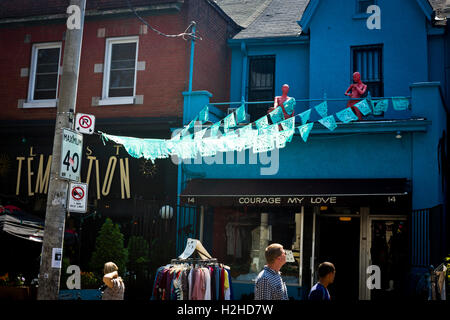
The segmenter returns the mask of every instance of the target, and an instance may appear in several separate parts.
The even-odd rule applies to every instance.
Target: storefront
[[[121,146],[111,142],[103,142],[99,135],[84,135],[81,163],[81,182],[88,182],[88,193],[87,212],[82,214],[71,212],[66,217],[66,230],[72,230],[77,236],[71,247],[64,251],[64,256],[70,256],[71,263],[80,265],[83,270],[89,270],[89,263],[98,232],[106,217],[111,218],[115,223],[119,223],[126,240],[135,229],[142,235],[147,234],[149,216],[159,217],[161,207],[175,203],[177,169],[169,160],[163,160],[153,163],[149,160],[132,158]],[[12,205],[43,221],[45,217],[52,159],[52,151],[54,128],[50,121],[28,122],[19,123],[12,122],[2,127],[1,132],[9,138],[0,141],[0,206]],[[39,258],[41,244],[14,238],[14,244],[0,264],[0,270],[7,272],[11,270],[26,271],[35,276],[39,269]],[[99,119],[97,125],[97,129],[106,132],[130,132],[131,136],[148,136],[148,125],[122,120],[121,123]],[[165,136],[167,132],[167,124],[153,126],[152,135]],[[12,241],[10,235],[2,234],[6,241]],[[65,245],[69,243],[66,238]]]
[[[336,281],[330,288],[331,296],[337,300],[376,299],[380,292],[372,294],[366,285],[369,265],[379,265],[381,272],[382,290],[389,290],[391,296],[402,291],[404,287],[401,263],[408,263],[408,215],[411,205],[411,191],[407,179],[319,179],[315,180],[297,179],[195,179],[190,181],[181,195],[182,203],[201,207],[205,213],[200,223],[203,227],[199,234],[206,248],[217,258],[230,266],[237,298],[250,298],[254,288],[254,279],[265,264],[264,249],[268,244],[276,242],[293,251],[295,263],[287,263],[281,271],[288,288],[289,296],[295,299],[304,299],[309,289],[317,280],[315,271],[319,262],[332,261],[337,269]]]

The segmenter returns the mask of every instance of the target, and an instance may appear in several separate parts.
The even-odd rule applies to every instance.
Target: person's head
[[[116,264],[112,262],[107,262],[106,264],[105,262],[104,269],[104,274],[108,274],[115,271],[118,271],[118,268]]]
[[[323,283],[327,285],[332,283],[334,282],[335,274],[336,270],[334,265],[332,263],[328,262],[324,262],[320,264],[318,268],[318,272],[319,280]]]
[[[282,87],[282,92],[283,94],[287,94],[289,90],[289,86],[288,84],[284,84]]]
[[[277,269],[281,268],[286,262],[286,254],[284,250],[282,245],[277,243],[276,243],[269,245],[265,250],[265,257],[268,265],[273,267]]]
[[[354,72],[353,77],[353,81],[355,82],[359,82],[361,78],[361,76],[359,72]]]

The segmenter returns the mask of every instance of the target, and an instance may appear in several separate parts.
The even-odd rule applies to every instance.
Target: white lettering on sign
[[[366,24],[368,29],[370,30],[377,29],[381,29],[381,10],[379,6],[375,5],[368,6],[367,13],[368,14],[373,14],[367,19]]]
[[[75,5],[70,5],[67,9],[66,13],[70,14],[70,15],[67,20],[66,24],[68,29],[71,30],[75,30],[75,29],[79,30],[81,27],[81,10],[79,6]]]
[[[336,204],[336,197],[311,197],[310,202],[313,204]]]
[[[67,269],[67,274],[71,274],[68,278],[66,282],[67,287],[69,290],[76,289],[81,289],[81,274],[80,267],[76,265],[70,265]]]
[[[289,197],[287,203],[290,204],[302,204],[303,200],[305,199],[303,198],[293,197]]]
[[[377,289],[381,289],[381,271],[379,266],[375,265],[369,265],[367,269],[367,274],[370,274],[369,278],[367,279],[366,284],[369,290]]]
[[[62,136],[62,146],[60,168],[60,177],[66,179],[71,180],[80,181],[81,161],[83,138],[82,134],[64,128]]]
[[[240,205],[241,204],[281,204],[281,198],[279,197],[242,197],[238,199]]]

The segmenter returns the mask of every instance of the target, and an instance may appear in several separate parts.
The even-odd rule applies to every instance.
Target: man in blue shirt
[[[333,283],[334,281],[336,271],[334,265],[329,262],[324,262],[319,265],[318,269],[319,281],[312,287],[308,297],[309,300],[327,300],[327,301],[331,300],[330,295],[327,288],[329,284]]]
[[[281,277],[280,269],[286,262],[286,254],[281,244],[270,244],[265,250],[265,255],[267,264],[257,277],[255,287],[255,300],[288,300],[287,288]]]

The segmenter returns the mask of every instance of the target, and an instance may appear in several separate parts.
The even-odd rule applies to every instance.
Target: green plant
[[[103,267],[106,262],[113,262],[119,267],[119,274],[123,274],[126,270],[126,266],[128,258],[128,253],[126,248],[124,248],[124,237],[118,225],[113,223],[111,219],[107,218],[101,228],[96,240],[96,246],[91,258],[90,265],[91,269],[98,278],[103,278]]]
[[[9,273],[4,274],[6,275],[0,276],[0,286],[8,286],[10,281],[9,277]]]
[[[84,289],[96,289],[100,287],[102,283],[101,282],[94,274],[93,272],[82,272],[80,273],[81,279],[81,288]]]
[[[128,247],[129,260],[128,265],[128,271],[136,275],[140,275],[144,274],[148,271],[149,257],[149,245],[147,241],[143,237],[139,236],[131,236],[129,240]]]

